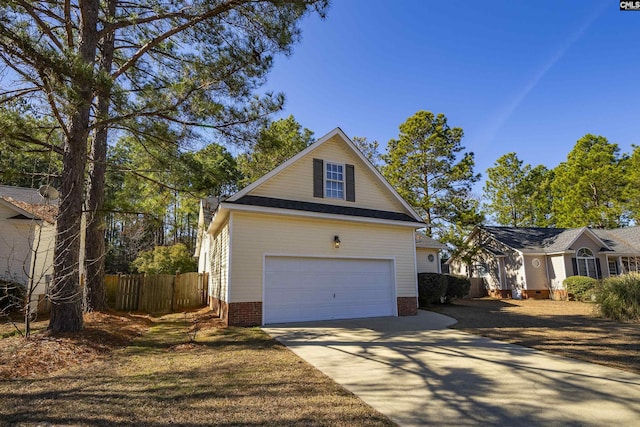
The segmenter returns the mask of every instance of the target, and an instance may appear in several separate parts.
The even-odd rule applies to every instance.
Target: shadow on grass
[[[28,424],[127,426],[131,425],[156,427],[172,425],[195,426],[222,425],[268,426],[371,425],[380,426],[393,425],[390,421],[335,384],[257,328],[204,329],[198,332],[195,345],[184,347],[184,351],[174,350],[178,346],[189,343],[189,321],[154,319],[154,325],[144,336],[122,351],[116,352],[107,360],[84,367],[58,373],[51,378],[21,379],[0,382],[0,425]]]
[[[435,311],[455,318],[458,322],[452,328],[498,340],[559,354],[568,357],[640,373],[640,329],[637,325],[625,324],[595,316],[595,305],[593,315],[564,314],[560,313],[538,314],[532,315],[509,309],[515,305],[503,300],[483,300],[462,301],[452,304],[434,307]],[[550,304],[561,304],[549,300]]]

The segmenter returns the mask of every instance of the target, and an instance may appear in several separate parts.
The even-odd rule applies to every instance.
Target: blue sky
[[[476,155],[476,171],[483,174],[503,154],[514,150],[525,163],[552,168],[564,160],[579,138],[588,133],[601,135],[618,144],[623,152],[630,152],[632,144],[640,145],[640,12],[621,12],[617,0],[576,1],[572,0],[537,1],[334,0],[325,21],[313,16],[302,22],[302,39],[290,57],[278,57],[268,79],[266,89],[286,93],[286,109],[278,118],[293,114],[299,123],[315,132],[316,138],[339,126],[350,136],[362,136],[379,141],[384,149],[388,140],[398,136],[398,126],[420,109],[445,114],[451,127],[462,127],[465,133],[462,144]]]

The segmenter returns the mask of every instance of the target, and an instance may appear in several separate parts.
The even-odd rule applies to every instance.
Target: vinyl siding
[[[526,273],[526,285],[524,289],[531,290],[541,290],[548,289],[548,285],[547,276],[545,256],[541,255],[537,256],[524,256],[524,266]],[[533,262],[534,259],[538,259],[540,263],[539,267],[534,267]]]
[[[209,264],[209,295],[223,301],[227,301],[229,270],[229,222],[227,221],[218,231],[213,238],[209,237],[209,248],[208,252]]]
[[[25,219],[19,220],[6,218],[17,215],[17,212],[0,204],[0,277],[17,281],[26,285],[28,278],[27,270],[28,272],[31,261],[31,254],[32,226],[35,222]]]
[[[231,280],[230,302],[247,302],[262,301],[263,268],[264,254],[338,258],[342,257],[382,259],[395,259],[395,275],[398,297],[416,297],[416,277],[414,235],[414,228],[371,224],[346,223],[339,221],[276,216],[272,215],[237,212],[232,212],[231,217],[233,222]],[[339,235],[341,242],[340,248],[333,248],[333,237]]]
[[[56,230],[56,226],[48,223],[43,223],[41,232],[39,232],[41,225],[34,225],[34,234],[35,238],[41,240],[37,247],[37,255],[32,259],[33,275],[32,279],[34,288],[32,300],[37,300],[37,295],[41,295],[45,293],[46,289],[47,276],[53,277],[53,264],[55,244]],[[34,243],[34,251],[35,253],[37,243]]]
[[[345,206],[352,206],[364,208],[407,213],[405,208],[379,180],[364,162],[346,146],[341,137],[336,135],[332,138],[250,192],[250,195]],[[313,158],[315,158],[334,163],[345,164],[353,164],[355,168],[355,203],[337,199],[313,197]]]
[[[556,255],[554,256],[550,256],[548,265],[549,267],[549,274],[551,282],[551,288],[555,290],[558,289],[563,289],[563,280],[570,275],[572,275],[571,268],[571,262],[569,257],[569,269],[567,271],[566,259],[568,258],[563,255]]]
[[[417,272],[420,273],[440,273],[439,265],[440,261],[439,255],[439,251],[435,249],[423,248],[416,248],[416,256]],[[433,255],[434,261],[430,262],[428,259],[428,255]]]
[[[585,234],[583,234],[571,245],[570,250],[576,251],[581,248],[586,247],[592,250],[597,257],[601,244],[594,242],[590,237]]]

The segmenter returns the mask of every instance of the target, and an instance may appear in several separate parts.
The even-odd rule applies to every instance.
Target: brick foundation
[[[397,297],[397,304],[398,316],[402,316],[417,315],[417,297]]]
[[[550,297],[550,291],[547,289],[543,290],[522,290],[522,298],[525,299],[549,299]]]
[[[262,302],[240,302],[236,303],[228,303],[227,324],[230,326],[260,326],[262,323]]]
[[[507,290],[491,288],[487,290],[488,294],[488,296],[499,299],[504,299],[511,298],[512,296],[511,290]]]

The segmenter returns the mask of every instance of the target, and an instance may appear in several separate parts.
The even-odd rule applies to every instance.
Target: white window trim
[[[346,194],[346,165],[343,163],[339,163],[335,162],[325,161],[324,164],[323,178],[324,182],[324,197],[330,199],[345,200]],[[337,182],[342,184],[342,197],[334,197],[328,195],[328,189],[327,182]],[[335,180],[327,178],[327,172],[329,165],[338,166],[342,168],[342,180]]]
[[[576,256],[577,272],[580,276],[580,262],[583,261],[584,263],[584,268],[586,273],[585,277],[591,277],[597,279],[598,276],[597,271],[597,267],[596,258],[593,251],[586,247],[582,247],[576,251]],[[589,260],[593,260],[594,275],[592,276],[589,269]],[[579,256],[580,252],[584,250],[589,252],[592,256]]]

